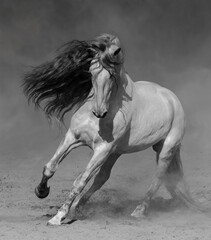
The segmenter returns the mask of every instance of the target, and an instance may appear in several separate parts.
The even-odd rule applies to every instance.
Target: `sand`
[[[81,219],[70,224],[54,227],[46,225],[47,221],[53,216],[65,200],[68,195],[72,183],[77,174],[82,171],[92,153],[88,150],[81,148],[72,154],[72,162],[68,156],[51,181],[50,179],[51,192],[49,196],[43,200],[38,199],[34,193],[34,188],[40,179],[43,165],[48,154],[32,156],[28,159],[17,159],[14,161],[1,161],[0,170],[0,240],[32,240],[37,239],[42,240],[53,239],[89,239],[93,240],[100,239],[128,240],[132,239],[153,240],[169,239],[190,240],[211,240],[211,215],[208,211],[206,214],[193,211],[180,204],[171,202],[167,193],[162,188],[153,200],[148,217],[136,220],[129,215],[143,197],[148,185],[155,170],[154,154],[152,150],[148,150],[144,153],[123,156],[117,163],[114,168],[110,180],[94,195],[83,209]],[[192,161],[192,157],[185,149],[183,145],[182,155],[185,159],[184,166],[186,173],[186,178],[189,184],[193,197],[204,204],[211,202],[211,181],[209,156],[201,153],[201,158],[200,162]]]

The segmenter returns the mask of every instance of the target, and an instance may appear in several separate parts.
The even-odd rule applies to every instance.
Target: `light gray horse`
[[[101,188],[104,183],[108,180],[112,167],[120,156],[125,153],[130,153],[144,150],[152,146],[157,155],[157,171],[143,201],[133,212],[131,216],[138,217],[146,213],[151,199],[163,182],[172,197],[179,197],[187,202],[192,202],[187,189],[182,192],[178,187],[178,183],[183,182],[183,172],[180,157],[180,145],[184,134],[185,124],[184,111],[177,97],[169,90],[154,83],[141,81],[133,82],[125,70],[123,52],[118,38],[108,34],[104,34],[91,41],[72,41],[66,44],[56,58],[47,63],[35,68],[25,76],[24,89],[27,96],[38,106],[44,101],[44,111],[49,116],[55,116],[62,120],[67,111],[74,110],[67,133],[51,160],[45,165],[42,179],[35,192],[38,197],[43,198],[49,194],[49,188],[46,183],[54,174],[59,164],[74,148],[84,145],[89,146],[94,153],[84,172],[75,180],[68,199],[48,223],[52,225],[60,225],[71,209],[72,216],[74,220],[74,211],[88,200],[94,192]],[[83,191],[91,177],[95,177],[92,185],[87,191]]]

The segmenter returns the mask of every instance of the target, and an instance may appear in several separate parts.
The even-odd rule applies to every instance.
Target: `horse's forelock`
[[[110,34],[102,34],[95,39],[92,44],[92,47],[97,50],[98,54],[97,55],[100,62],[104,67],[109,68],[107,67],[112,68],[116,65],[118,65],[122,63],[122,58],[120,62],[118,59],[114,59],[112,55],[109,52],[109,50],[110,46],[114,44],[120,47],[120,42],[118,38],[117,37]]]

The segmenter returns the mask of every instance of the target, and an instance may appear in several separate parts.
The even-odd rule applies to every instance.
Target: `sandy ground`
[[[122,240],[138,239],[145,240],[211,240],[211,213],[201,214],[188,209],[181,205],[172,203],[165,189],[161,189],[153,201],[148,218],[136,220],[130,217],[130,213],[143,198],[155,170],[155,157],[152,150],[141,153],[122,156],[115,165],[110,179],[99,192],[93,196],[83,210],[84,218],[69,225],[64,225],[60,227],[47,227],[46,223],[63,203],[67,197],[73,181],[84,168],[91,156],[89,150],[82,148],[76,150],[62,163],[54,177],[50,180],[51,192],[47,199],[41,200],[35,196],[34,189],[40,180],[43,167],[55,150],[58,143],[58,139],[54,141],[54,134],[47,124],[33,108],[28,106],[20,88],[23,73],[31,66],[36,66],[50,59],[56,49],[62,44],[73,39],[86,40],[105,32],[117,34],[121,39],[125,53],[125,65],[133,80],[141,80],[154,81],[174,91],[181,101],[187,116],[187,129],[182,149],[182,158],[186,178],[193,196],[198,201],[211,206],[211,96],[210,92],[211,86],[211,26],[210,1],[94,1],[82,1],[48,1],[16,1],[0,0],[0,45],[1,49],[0,60],[0,219],[0,240],[48,240],[78,240],[82,239],[89,240],[107,239]]]
[[[13,160],[8,159],[0,162],[0,197],[0,240],[37,239],[42,240],[53,239],[90,239],[94,240],[99,239],[116,239],[127,240],[131,239],[156,240],[164,239],[195,240],[211,240],[211,213],[205,214],[194,212],[181,205],[172,203],[164,189],[161,189],[159,193],[152,202],[149,216],[144,219],[135,220],[129,215],[143,197],[155,168],[154,153],[150,150],[140,154],[126,155],[120,159],[114,167],[111,178],[98,193],[94,195],[88,204],[84,207],[83,212],[84,217],[76,222],[58,227],[52,227],[46,226],[46,222],[52,217],[68,195],[72,182],[77,175],[83,168],[91,155],[89,151],[85,149],[75,151],[72,155],[72,162],[68,158],[62,165],[54,177],[50,182],[51,188],[51,192],[47,199],[41,200],[34,195],[34,188],[40,179],[43,165],[45,161],[44,157],[49,157],[48,155],[44,156],[39,155],[25,159],[20,159]],[[211,192],[210,155],[201,154],[201,158],[200,162],[194,161],[190,164],[192,158],[183,147],[182,156],[187,160],[183,163],[186,170],[186,177],[189,183],[194,198],[202,202],[211,202]],[[85,160],[79,162],[78,155]],[[140,156],[143,160],[139,162]],[[133,161],[129,164],[128,165],[128,161]]]

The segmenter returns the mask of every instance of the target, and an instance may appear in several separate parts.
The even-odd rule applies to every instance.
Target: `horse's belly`
[[[118,152],[123,153],[129,153],[142,151],[152,146],[154,144],[142,144],[140,145],[131,145],[133,146],[125,145],[124,147],[122,146],[118,148]]]
[[[128,134],[119,142],[118,146],[118,150],[123,153],[127,153],[141,151],[146,149],[152,146],[158,142],[166,137],[170,129],[170,124],[166,124],[166,125],[148,129],[148,128],[143,129],[137,128],[136,131],[132,132],[128,132]]]

